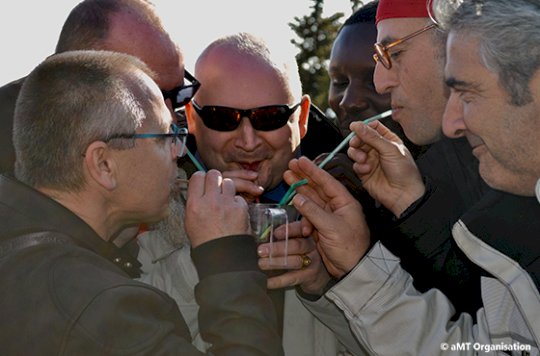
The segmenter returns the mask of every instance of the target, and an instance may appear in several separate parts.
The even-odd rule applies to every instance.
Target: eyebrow
[[[388,44],[393,42],[397,40],[397,38],[389,36],[385,36],[381,41],[378,42],[385,46]]]
[[[457,79],[453,77],[448,77],[450,78],[445,79],[445,83],[449,88],[465,90],[470,89],[478,90],[479,89],[477,84],[472,83],[460,80]]]

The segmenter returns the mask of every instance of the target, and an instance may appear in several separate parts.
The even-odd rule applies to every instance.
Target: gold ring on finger
[[[304,254],[305,255],[300,255],[301,259],[301,268],[303,269],[311,265],[312,261],[310,257]]]

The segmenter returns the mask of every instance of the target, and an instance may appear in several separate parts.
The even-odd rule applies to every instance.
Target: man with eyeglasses
[[[374,84],[379,94],[389,94],[391,98],[392,119],[400,125],[408,139],[416,145],[432,145],[417,161],[423,180],[417,189],[403,196],[396,197],[393,210],[383,209],[383,220],[389,220],[382,231],[372,238],[379,239],[396,255],[401,258],[403,267],[414,276],[416,288],[423,291],[435,287],[446,293],[455,305],[456,310],[474,313],[481,303],[478,285],[479,270],[465,259],[451,244],[451,226],[489,190],[477,173],[478,163],[465,139],[451,140],[442,136],[442,116],[448,95],[443,78],[445,32],[436,27],[429,17],[426,0],[380,0],[376,15],[377,42],[374,46],[375,54]],[[364,179],[363,186],[379,202],[381,195],[388,194],[389,188]],[[416,175],[400,172],[395,179],[396,186]],[[472,291],[466,295],[459,291],[464,289]]]
[[[70,13],[63,26],[56,48],[55,53],[59,53],[71,50],[89,49],[106,50],[125,53],[136,56],[144,62],[157,73],[156,81],[171,112],[180,108],[189,101],[200,84],[184,68],[182,54],[165,29],[153,6],[149,2],[142,0],[85,0],[78,4]],[[13,166],[15,159],[11,136],[13,115],[16,99],[24,78],[22,78],[0,88],[0,173],[13,172]]]
[[[138,276],[140,263],[120,248],[127,242],[117,235],[125,226],[161,220],[166,216],[177,178],[177,158],[184,150],[186,131],[177,128],[148,67],[135,57],[115,52],[99,51],[72,51],[51,56],[30,73],[20,91],[14,117],[15,178],[0,174],[0,218],[1,284],[6,287],[0,295],[0,355],[66,354],[75,355],[175,354],[203,355],[191,343],[190,332],[174,301],[162,291],[133,279]],[[283,355],[271,302],[266,294],[266,276],[258,269],[255,240],[249,232],[247,203],[236,195],[234,183],[213,169],[206,173],[198,172],[190,180],[186,206],[185,227],[191,241],[193,260],[199,276],[196,299],[200,306],[200,333],[212,344],[208,353],[215,355],[249,354]]]

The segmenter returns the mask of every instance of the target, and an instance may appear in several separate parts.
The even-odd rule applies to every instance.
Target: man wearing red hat
[[[390,211],[397,222],[389,234],[385,234],[379,238],[390,251],[399,257],[404,268],[413,275],[416,287],[423,292],[435,287],[442,291],[452,300],[457,312],[464,311],[474,314],[481,304],[481,297],[478,282],[480,275],[479,269],[465,258],[453,245],[451,237],[452,225],[490,190],[478,174],[478,162],[465,138],[451,139],[444,137],[442,130],[442,118],[449,93],[444,83],[444,70],[446,33],[439,29],[430,18],[428,13],[427,0],[381,0],[377,11],[376,20],[378,32],[374,58],[377,62],[374,74],[374,83],[378,92],[391,95],[392,119],[401,125],[406,136],[416,145],[431,145],[430,149],[416,161],[423,179],[418,182],[418,189]],[[377,181],[364,185],[374,197],[388,194]],[[409,175],[401,174],[393,179],[398,183]],[[460,291],[469,290],[466,294]]]

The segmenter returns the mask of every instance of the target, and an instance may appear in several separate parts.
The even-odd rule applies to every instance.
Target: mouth
[[[244,162],[239,162],[239,164],[243,169],[257,172],[261,163],[261,161],[258,161],[254,162],[250,162],[252,163]]]
[[[392,117],[394,118],[399,115],[400,112],[403,108],[403,106],[393,104],[391,105],[392,113]]]
[[[472,154],[478,159],[480,160],[481,157],[484,152],[486,152],[487,149],[483,141],[482,141],[478,139],[473,141],[469,140],[472,150]]]
[[[484,145],[484,144],[483,140],[479,137],[468,133],[465,134],[467,140],[473,151],[477,148]]]

